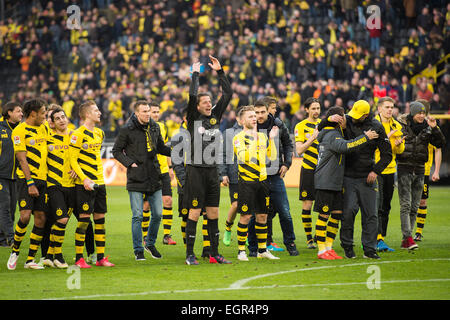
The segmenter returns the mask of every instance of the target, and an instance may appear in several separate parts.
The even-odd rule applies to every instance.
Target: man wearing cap
[[[345,139],[347,140],[356,138],[366,131],[371,130],[376,131],[379,136],[369,142],[357,152],[347,155],[345,161],[344,186],[344,206],[340,236],[341,245],[345,252],[346,258],[356,258],[353,246],[354,221],[357,213],[361,208],[361,217],[362,229],[361,240],[363,247],[365,258],[380,259],[376,252],[378,227],[377,204],[377,197],[378,187],[377,178],[392,160],[392,154],[391,145],[383,127],[380,122],[374,119],[370,114],[370,106],[368,102],[364,100],[358,100],[354,104],[350,112],[343,117],[335,115],[321,122],[320,127],[326,126],[329,121],[343,123],[345,128]],[[375,164],[375,152],[378,148],[380,152],[380,160]]]
[[[411,250],[419,248],[412,238],[412,228],[414,227],[424,183],[425,164],[428,159],[428,145],[430,144],[438,148],[442,148],[445,143],[445,138],[438,126],[435,119],[431,117],[426,117],[426,109],[424,105],[418,101],[415,101],[410,104],[410,113],[402,115],[398,120],[402,126],[402,132],[405,138],[405,151],[397,156],[398,170],[398,192],[400,204],[400,209],[401,227],[403,238],[400,248]]]

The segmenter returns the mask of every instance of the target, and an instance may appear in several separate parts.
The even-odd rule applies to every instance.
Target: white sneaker
[[[52,260],[48,259],[42,259],[39,264],[43,264],[41,265],[45,266],[54,268],[55,266]]]
[[[16,268],[17,262],[19,255],[13,252],[10,256],[8,260],[7,265],[8,270],[15,270]]]
[[[35,269],[37,270],[44,269],[44,266],[38,264],[33,260],[26,263],[25,262],[24,268],[29,269]]]
[[[243,261],[249,261],[248,257],[247,256],[246,251],[239,251],[238,258],[237,256],[238,260]]]
[[[258,252],[257,254],[257,258],[266,258],[270,260],[276,260],[281,258],[275,256],[268,250],[267,250],[261,253]]]
[[[61,262],[57,259],[56,259],[54,260],[53,261],[54,267],[61,269],[63,269],[68,268],[68,264],[64,261],[65,262]]]

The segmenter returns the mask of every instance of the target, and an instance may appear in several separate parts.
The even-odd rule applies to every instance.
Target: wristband
[[[35,183],[33,179],[30,179],[25,182],[27,182],[27,186],[29,187],[35,185]]]

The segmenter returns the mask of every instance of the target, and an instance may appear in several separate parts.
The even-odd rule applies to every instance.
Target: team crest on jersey
[[[238,194],[236,191],[233,195],[233,198],[236,199],[238,198]],[[1,189],[0,188],[0,190],[1,190]]]
[[[21,143],[20,136],[14,136],[14,144],[17,145]]]
[[[242,212],[247,212],[248,210],[248,206],[244,204],[241,208]]]
[[[329,210],[329,208],[326,204],[324,207],[323,205],[322,211],[324,212],[328,212]]]
[[[0,192],[3,188],[2,184],[1,183],[0,186]]]
[[[198,133],[200,134],[204,134],[206,130],[204,127],[200,126],[198,129]]]
[[[89,207],[88,203],[85,202],[82,207],[83,210],[86,211],[90,208]]]
[[[20,205],[22,208],[26,206],[26,204],[27,204],[25,200],[22,200],[20,203]]]
[[[59,207],[56,211],[56,215],[59,216],[60,216],[64,213],[63,212]]]
[[[33,145],[37,142],[33,139],[30,139],[29,144],[31,145]]]
[[[76,143],[78,139],[78,137],[76,136],[72,136],[70,141],[71,141],[72,144],[76,144]]]
[[[198,201],[196,198],[194,200],[193,198],[192,205],[193,206],[195,207],[198,206]]]
[[[54,150],[54,146],[52,145],[48,145],[48,149],[50,152]]]
[[[184,216],[185,215],[188,213],[188,210],[185,208],[183,208],[181,212]]]
[[[83,143],[85,144],[82,144],[82,148],[86,150],[90,147],[89,146],[87,143]]]
[[[308,191],[303,191],[301,195],[303,196],[301,197],[306,197],[308,195],[307,192]]]
[[[214,125],[218,122],[217,121],[215,118],[211,118],[210,120],[210,124],[213,125]]]

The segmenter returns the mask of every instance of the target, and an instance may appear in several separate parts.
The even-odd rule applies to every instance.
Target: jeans
[[[143,199],[144,193],[141,192],[129,191],[130,203],[132,214],[132,236],[134,252],[143,252],[142,237],[143,204]],[[146,240],[146,245],[154,245],[156,242],[158,232],[162,217],[162,191],[158,190],[152,194],[149,194],[147,198],[149,202],[151,211],[151,218],[148,233]]]
[[[280,224],[283,234],[283,243],[287,246],[295,241],[295,236],[292,218],[290,212],[290,208],[285,186],[283,179],[278,175],[271,175],[266,179],[269,185],[270,197],[272,204],[274,213],[278,213],[279,215]],[[254,230],[255,219],[253,215],[250,221],[248,230],[249,251],[257,251],[257,244],[256,237]],[[268,238],[270,238],[271,230],[268,230],[269,233]],[[271,226],[271,221],[268,221],[268,226]],[[268,214],[268,220],[270,218]]]
[[[398,170],[398,191],[400,206],[400,216],[403,239],[405,239],[412,236],[412,228],[414,227],[423,189],[424,181],[424,175],[405,172]]]

